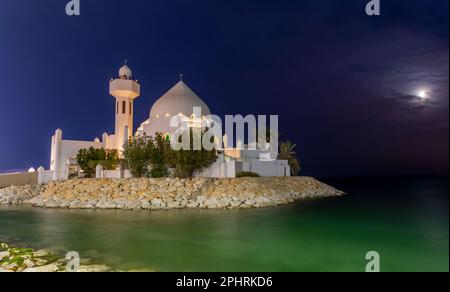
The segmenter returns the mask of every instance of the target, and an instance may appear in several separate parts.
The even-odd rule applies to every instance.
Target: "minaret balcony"
[[[119,79],[115,79],[110,82],[110,94],[115,97],[122,97],[134,99],[140,96],[140,84],[135,81],[131,80]]]

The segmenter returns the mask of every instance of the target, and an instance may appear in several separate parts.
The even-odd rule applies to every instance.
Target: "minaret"
[[[110,83],[110,94],[115,97],[116,101],[115,118],[115,149],[121,151],[123,150],[123,146],[133,134],[133,114],[134,109],[133,104],[134,99],[140,96],[140,84],[136,81],[132,80],[132,72],[125,62],[124,66],[119,69],[119,77],[116,79],[112,79]]]

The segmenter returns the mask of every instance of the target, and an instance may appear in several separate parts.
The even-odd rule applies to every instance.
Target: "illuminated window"
[[[168,142],[170,142],[170,135],[168,132],[165,136],[165,140]]]

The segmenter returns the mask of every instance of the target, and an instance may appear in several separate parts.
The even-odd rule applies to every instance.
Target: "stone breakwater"
[[[7,205],[12,204],[10,205],[23,204],[24,200],[28,200],[40,195],[46,190],[47,186],[43,185],[27,185],[25,186],[13,186],[1,189],[0,190],[0,205]]]
[[[344,193],[309,177],[286,177],[284,178],[257,178],[223,179],[198,178],[190,179],[124,179],[120,180],[100,179],[92,179],[70,180],[62,182],[54,182],[40,189],[40,194],[31,198],[23,200],[22,203],[45,208],[96,209],[120,209],[133,210],[140,209],[149,210],[195,208],[212,209],[242,209],[268,207],[292,203],[297,200],[304,199],[340,196]],[[35,194],[30,191],[30,195]]]

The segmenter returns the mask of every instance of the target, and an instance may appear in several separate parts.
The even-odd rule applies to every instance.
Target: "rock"
[[[111,270],[111,268],[107,266],[103,265],[93,265],[89,266],[80,266],[77,272],[110,272]]]
[[[152,205],[151,202],[150,202],[147,200],[143,200],[142,199],[141,204],[142,209],[150,209]]]
[[[77,179],[51,183],[45,186],[32,186],[12,187],[0,189],[0,204],[20,204],[27,203],[37,207],[83,209],[124,209],[128,210],[141,209],[153,210],[162,209],[196,208],[226,209],[267,207],[291,203],[301,199],[341,196],[343,193],[310,177],[265,177],[263,178],[219,179],[209,178],[177,179],[172,178],[154,179]]]
[[[40,250],[36,251],[32,253],[33,257],[39,258],[44,257],[51,255],[51,252],[50,252],[46,250]]]
[[[272,201],[268,198],[264,196],[260,196],[255,199],[255,206],[258,207],[264,207],[273,206],[273,205]]]
[[[199,206],[199,202],[197,201],[191,201],[193,202],[189,202],[186,206],[189,208],[197,208]]]
[[[8,251],[4,251],[6,252],[0,252],[0,263],[4,258],[8,258],[10,256],[10,252]]]
[[[168,203],[167,204],[167,208],[171,209],[175,209],[180,207],[180,202],[178,201],[172,201]]]
[[[163,203],[165,205],[161,199],[153,199],[151,202],[152,208],[157,209],[159,209],[163,207]]]
[[[197,200],[199,203],[203,203],[209,198],[207,196],[201,195],[203,196],[199,196],[198,195]]]
[[[211,199],[207,199],[204,203],[204,205],[207,207],[205,208],[213,209],[217,208],[218,203],[219,203],[217,199],[213,198],[209,198]]]
[[[19,267],[18,264],[14,263],[6,263],[2,265],[2,269],[3,268],[7,270],[16,271],[18,268]]]
[[[26,267],[27,268],[32,268],[36,265],[35,264],[32,260],[28,259],[27,258],[24,262],[24,264]]]
[[[23,272],[57,272],[59,269],[57,265],[53,264],[49,264],[49,265],[25,269]]]
[[[231,199],[230,206],[231,208],[235,209],[240,207],[242,203],[240,201],[232,200]]]
[[[0,268],[0,273],[4,273],[9,272],[11,273],[15,271],[11,270],[8,270],[3,268]]]
[[[40,195],[44,191],[44,187],[36,185],[26,185],[24,186],[12,186],[5,188],[0,189],[0,204],[6,205],[13,204],[22,204],[26,201],[30,200],[35,197]]]

